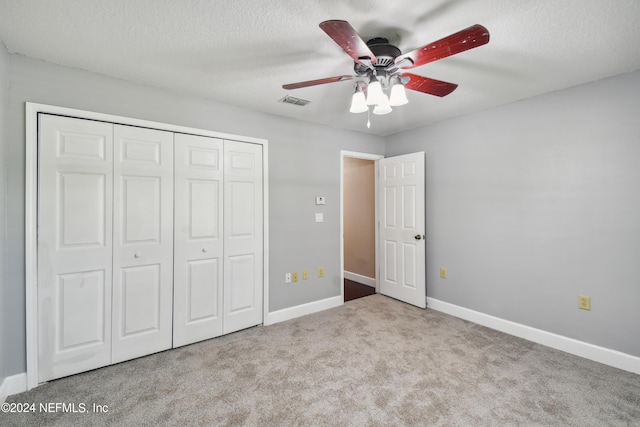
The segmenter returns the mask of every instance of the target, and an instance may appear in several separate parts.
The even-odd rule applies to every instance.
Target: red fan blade
[[[405,88],[441,97],[448,95],[456,89],[458,85],[421,76],[409,73],[403,73],[403,76],[410,77],[409,82],[405,84]]]
[[[402,59],[410,59],[412,64],[400,66],[404,69],[410,69],[480,46],[489,42],[489,33],[487,29],[481,25],[476,24],[442,39],[424,46],[415,50],[397,57],[395,61],[397,65]]]
[[[283,89],[295,89],[317,85],[336,82],[344,81],[353,79],[356,76],[346,75],[331,77],[327,78],[309,81],[301,82],[290,84],[282,85]]]
[[[372,64],[376,64],[376,58],[367,45],[347,21],[339,20],[328,20],[319,24],[320,28],[326,32],[354,61],[365,65],[369,65],[368,60]]]

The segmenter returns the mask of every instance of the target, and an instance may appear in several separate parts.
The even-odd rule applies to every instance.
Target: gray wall
[[[5,262],[6,240],[5,236],[6,230],[6,169],[6,129],[7,121],[6,117],[8,102],[8,69],[9,55],[2,41],[0,39],[0,385],[6,377],[6,366],[5,362],[8,347],[5,341],[6,310],[5,301]]]
[[[384,139],[241,109],[167,91],[130,83],[96,74],[54,65],[16,55],[9,55],[10,82],[8,120],[8,244],[11,250],[7,255],[6,318],[11,320],[12,327],[6,331],[8,374],[25,373],[24,248],[24,105],[26,101],[55,105],[269,139],[270,250],[270,311],[340,295],[339,223],[340,149],[383,154]],[[296,284],[284,284],[284,273],[306,269],[315,272],[318,267],[325,267],[325,278],[301,281]],[[326,196],[327,204],[318,210],[314,203],[317,195]],[[314,220],[314,212],[324,212],[325,223],[316,224]]]
[[[427,295],[436,299],[590,343],[640,356],[640,102],[640,71],[553,93],[388,137],[386,155],[395,155],[422,150],[426,151],[427,211]],[[591,311],[578,310],[579,294],[591,296]],[[448,279],[439,279],[439,267],[448,268]]]

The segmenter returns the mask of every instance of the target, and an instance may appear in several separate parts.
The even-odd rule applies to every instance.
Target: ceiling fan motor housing
[[[395,58],[402,54],[401,53],[400,49],[393,45],[389,44],[388,38],[376,37],[366,42],[367,45],[378,61],[373,65],[378,75],[384,75],[389,71],[389,67],[395,63]],[[368,76],[371,70],[368,66],[360,63],[354,62],[354,71],[359,76]]]

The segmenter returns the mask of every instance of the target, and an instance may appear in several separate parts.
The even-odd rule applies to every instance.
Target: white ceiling
[[[152,85],[273,114],[371,134],[387,135],[536,95],[640,69],[640,0],[319,0],[313,1],[291,0],[0,0],[0,37],[9,51],[63,65],[79,68],[135,82]],[[444,99],[408,90],[409,103],[384,116],[371,116],[371,129],[366,128],[367,113],[353,114],[347,112],[354,85],[349,81],[288,91],[280,87],[284,84],[352,73],[353,62],[317,25],[327,19],[348,20],[365,41],[376,36],[387,37],[405,53],[477,23],[489,29],[491,40],[487,45],[411,70],[421,75],[459,84],[458,89]],[[312,101],[303,108],[276,102],[287,94]]]

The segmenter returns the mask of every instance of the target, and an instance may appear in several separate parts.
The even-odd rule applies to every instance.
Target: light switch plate
[[[323,222],[323,213],[316,213],[315,216],[315,222],[319,223]]]
[[[325,197],[323,196],[316,196],[316,205],[324,205],[325,203]]]

